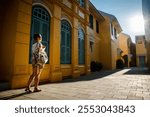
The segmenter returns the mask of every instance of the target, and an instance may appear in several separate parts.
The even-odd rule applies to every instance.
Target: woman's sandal
[[[43,90],[36,88],[35,88],[33,92],[41,92]]]
[[[32,90],[28,88],[26,88],[25,91],[29,93],[32,93]]]

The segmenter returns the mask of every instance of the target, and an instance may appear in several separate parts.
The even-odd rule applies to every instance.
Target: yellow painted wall
[[[140,44],[136,44],[136,54],[139,55],[145,55],[146,53],[146,49],[144,43]]]
[[[122,56],[127,55],[128,57],[128,66],[129,68],[129,64],[131,60],[130,53],[131,55],[130,49],[130,45],[131,41],[130,36],[129,36],[125,34],[121,33],[121,35],[120,33],[118,38],[119,48],[123,51]]]
[[[2,53],[1,57],[0,58],[0,76],[1,74],[0,79],[1,79],[0,81],[5,81],[10,82],[11,79],[13,74],[13,70],[14,56],[15,46],[16,26],[17,12],[18,2],[16,1],[9,1],[9,4],[5,4],[5,6],[3,6],[3,15],[1,24],[0,39],[1,46],[0,53]],[[7,0],[6,2],[8,2]]]
[[[129,50],[127,42],[129,37],[123,34],[120,34],[118,40],[119,46],[120,48],[123,52],[122,56],[123,55],[128,55],[129,54]]]
[[[136,39],[136,58],[137,66],[139,67],[140,66],[139,62],[140,64],[139,60],[139,56],[145,56],[145,64],[147,64],[147,55],[146,44],[145,46],[146,42],[145,44],[145,39],[139,37],[139,38]],[[143,43],[138,43],[141,42]]]
[[[75,2],[71,2],[73,8],[64,7],[64,5],[57,2],[52,2],[48,0],[43,0],[41,3],[35,2],[33,4],[31,0],[16,0],[4,7],[5,15],[3,18],[2,23],[0,23],[1,28],[0,29],[0,37],[2,45],[0,48],[0,53],[4,53],[0,61],[1,70],[0,78],[0,82],[5,81],[9,82],[11,88],[18,88],[25,87],[27,83],[28,79],[32,72],[32,66],[29,62],[29,53],[30,41],[31,21],[32,9],[32,5],[38,3],[38,4],[46,7],[51,13],[50,36],[50,63],[45,65],[40,78],[40,82],[55,82],[60,81],[64,78],[62,77],[71,76],[74,78],[78,77],[83,74],[90,74],[90,56],[88,25],[87,21],[89,16],[89,14]],[[61,28],[61,23],[62,18],[67,19],[71,23],[72,29],[72,64],[62,65],[60,63],[60,42],[61,34],[60,36]],[[78,65],[78,33],[79,23],[83,27],[85,34],[85,65]],[[75,17],[72,15],[79,12],[75,8],[79,9],[84,13],[85,21],[80,17]]]
[[[91,55],[91,61],[94,61],[101,62],[100,59],[101,55],[100,50],[100,41],[101,43],[100,38],[95,38],[95,43],[94,41],[93,49]]]
[[[94,21],[93,19],[94,22],[93,27],[94,25],[93,30],[94,42],[91,54],[91,61],[94,61],[101,62],[100,59],[101,55],[100,50],[100,44],[101,40],[100,35],[100,31],[98,34],[96,31],[96,20],[99,18],[94,17]],[[99,24],[99,31],[101,27],[100,24],[99,22]]]
[[[96,17],[94,17],[94,29],[93,27],[94,41],[93,48],[91,54],[91,61],[95,61],[99,62],[103,65],[103,69],[107,70],[110,69],[114,69],[116,68],[117,52],[118,44],[116,40],[112,41],[110,31],[110,19],[107,17],[105,17],[105,21],[103,21],[99,22],[99,33],[96,32]]]
[[[105,17],[105,21],[101,23],[100,24],[100,38],[101,36],[100,45],[100,53],[101,55],[100,60],[103,65],[103,69],[112,69],[111,53],[111,44],[110,29],[110,22],[108,17]]]
[[[90,46],[90,51],[91,57],[90,55],[91,61],[94,61],[101,62],[100,59],[101,55],[100,50],[100,42],[101,40],[100,35],[100,31],[99,34],[96,30],[96,19],[99,23],[99,31],[101,27],[100,23],[99,19],[100,21],[99,17],[92,13],[94,12],[94,11],[91,10],[91,13],[93,17],[93,29],[89,27],[89,29],[90,35],[92,39],[90,40],[93,42],[92,49],[92,51]],[[96,12],[97,12],[96,10],[95,13]]]
[[[100,51],[101,55],[100,60],[102,63],[104,68],[102,69],[116,69],[116,62],[118,58],[118,55],[117,48],[119,48],[118,42],[117,39],[113,39],[115,38],[111,35],[110,24],[111,22],[109,17],[107,16],[105,16],[105,21],[102,23],[101,24],[100,33],[101,31],[100,36],[101,36]],[[115,27],[115,26],[113,23],[112,25]]]
[[[64,77],[69,76],[76,78],[83,74],[90,74],[90,64],[91,60],[97,61],[102,63],[105,69],[116,69],[117,51],[118,45],[116,41],[111,39],[110,28],[110,20],[107,16],[103,22],[101,16],[96,14],[97,12],[93,14],[94,18],[94,30],[89,31],[89,18],[88,7],[84,10],[75,2],[70,2],[71,6],[69,6],[62,4],[58,1],[52,2],[48,0],[44,0],[39,3],[38,1],[33,3],[31,0],[16,0],[15,2],[13,1],[11,5],[4,7],[5,12],[6,12],[2,22],[0,26],[2,25],[0,36],[1,42],[3,43],[0,50],[1,53],[4,53],[2,57],[0,62],[1,68],[1,79],[0,81],[5,80],[10,83],[11,88],[18,88],[25,87],[27,83],[29,77],[32,72],[32,66],[29,62],[30,35],[31,28],[31,24],[32,6],[38,3],[38,5],[42,4],[43,8],[45,6],[50,12],[51,17],[50,28],[50,56],[49,60],[50,60],[49,64],[46,64],[43,70],[40,78],[40,82],[54,82],[61,81]],[[61,20],[64,18],[69,21],[72,27],[72,63],[65,65],[60,63],[60,54],[61,24]],[[85,33],[85,65],[78,65],[78,29],[80,25]],[[90,52],[90,36],[92,35],[94,39],[93,52]],[[96,20],[100,21],[99,22],[99,33],[96,32]],[[78,16],[80,11],[84,17]],[[7,8],[10,10],[5,10]],[[88,0],[85,2],[88,3]]]
[[[116,69],[116,62],[118,58],[117,49],[118,48],[119,48],[117,41],[118,40],[111,40],[111,57],[112,65],[112,69]]]
[[[32,7],[32,2],[26,1],[28,2],[20,1],[19,0],[18,7],[17,15],[17,19],[16,26],[17,24],[15,35],[16,33],[15,41],[15,45],[14,60],[14,64],[13,69],[14,69],[13,73],[13,77],[11,83],[11,87],[13,88],[17,88],[26,86],[27,82],[28,79],[32,69],[30,68],[28,62],[29,64],[29,56],[30,34],[31,17]]]

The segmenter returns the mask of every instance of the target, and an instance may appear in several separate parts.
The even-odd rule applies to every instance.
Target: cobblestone
[[[65,79],[61,82],[57,83],[52,83],[41,85],[39,86],[42,90],[42,92],[28,94],[28,93],[24,92],[24,89],[10,90],[0,92],[0,99],[22,100],[86,100],[84,99],[91,100],[149,100],[150,98],[150,74],[149,74],[147,69],[145,68],[133,68],[131,69],[104,71],[92,73],[90,75],[86,76],[81,76],[80,78],[74,79]]]

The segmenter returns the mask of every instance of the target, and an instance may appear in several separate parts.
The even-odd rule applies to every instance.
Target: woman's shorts
[[[38,67],[40,68],[38,69],[43,69],[45,64],[44,64],[41,62],[40,61],[36,62],[35,60],[32,60],[32,66],[33,68]]]

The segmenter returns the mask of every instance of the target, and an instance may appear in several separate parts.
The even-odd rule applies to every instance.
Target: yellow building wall
[[[101,55],[100,50],[100,41],[101,43],[100,38],[95,38],[95,40],[92,51],[91,56],[91,61],[94,61],[101,62],[100,59]]]
[[[110,69],[114,69],[116,68],[117,52],[117,47],[119,46],[115,44],[118,42],[113,43],[111,40],[110,29],[110,19],[107,17],[105,17],[105,21],[101,21],[99,24],[99,33],[96,32],[96,18],[94,18],[94,29],[93,27],[94,41],[93,48],[91,54],[91,61],[95,61],[99,62],[103,65],[103,69],[106,70]]]
[[[147,52],[146,48],[145,41],[144,39],[138,39],[140,40],[136,40],[136,58],[137,66],[140,67],[139,55],[140,56],[145,56],[145,66],[147,63]],[[139,43],[139,41],[141,42],[143,43]]]
[[[27,82],[28,79],[32,69],[30,71],[30,67],[28,63],[29,59],[29,55],[30,35],[31,15],[32,9],[32,2],[30,1],[25,2],[21,1],[18,2],[17,20],[16,25],[17,25],[15,35],[16,33],[15,40],[15,47],[14,57],[13,76],[11,80],[11,88],[17,88],[26,86]]]
[[[100,46],[100,60],[103,65],[103,69],[105,69],[109,70],[116,69],[116,62],[119,56],[118,57],[118,53],[117,49],[119,48],[119,45],[117,39],[114,39],[113,35],[111,33],[111,27],[110,23],[112,23],[113,27],[115,27],[117,31],[118,26],[117,29],[115,25],[116,25],[116,24],[112,22],[109,16],[105,16],[104,19],[105,17],[105,21],[100,24],[101,28],[100,26],[100,35],[101,39]]]
[[[30,76],[32,72],[32,66],[29,62],[29,58],[30,38],[31,29],[32,9],[33,5],[41,5],[50,11],[51,18],[50,27],[50,53],[49,64],[46,64],[44,68],[40,77],[40,82],[54,82],[61,81],[65,77],[72,76],[70,77],[77,78],[83,74],[90,74],[90,64],[91,60],[97,61],[103,64],[103,69],[115,69],[117,57],[117,49],[118,47],[116,42],[111,39],[110,28],[110,21],[108,17],[105,17],[105,21],[102,21],[99,15],[98,16],[94,14],[94,25],[93,23],[94,28],[92,34],[94,38],[93,53],[90,52],[90,38],[91,34],[89,31],[89,25],[88,0],[86,0],[86,9],[80,8],[79,4],[75,2],[71,2],[68,4],[69,1],[64,0],[64,3],[68,3],[66,5],[57,1],[44,0],[39,3],[38,1],[26,0],[18,0],[14,1],[8,1],[11,3],[3,7],[3,11],[5,11],[3,19],[0,25],[3,28],[0,28],[0,35],[1,43],[4,43],[0,47],[0,52],[4,53],[0,61],[1,70],[0,82],[5,81],[9,82],[11,89],[25,87]],[[71,25],[72,29],[72,63],[65,65],[60,63],[60,58],[61,26],[61,21],[63,18],[69,21]],[[85,32],[85,65],[78,65],[78,30],[80,24]],[[96,20],[100,21],[99,22],[99,33],[96,32]],[[79,16],[79,10],[81,16]]]
[[[90,36],[91,39],[89,40],[93,43],[92,47],[88,47],[90,48],[90,59],[91,61],[95,61],[100,62],[100,58],[99,49],[100,40],[99,33],[96,32],[96,20],[100,19],[97,17],[92,13],[93,11],[91,13],[93,17],[93,29],[90,27],[88,27],[88,32],[91,37]]]
[[[101,35],[101,31],[100,33],[101,27],[100,23],[104,21],[99,22],[99,33],[96,32],[96,22],[97,18],[94,18],[94,35],[95,37],[94,38],[95,40],[93,48],[92,59],[93,60],[101,63],[101,56],[102,56],[100,52],[100,47],[101,39],[102,39],[100,35]]]
[[[131,60],[130,55],[131,54],[130,51],[130,45],[127,44],[131,43],[131,41],[129,39],[130,37],[126,35],[121,33],[121,35],[120,33],[118,38],[119,48],[123,51],[122,56],[127,55],[128,57],[128,66],[129,68],[129,64]],[[129,43],[128,42],[129,40]]]
[[[146,55],[146,49],[144,44],[136,44],[136,54],[139,55]]]
[[[61,25],[61,8],[59,6],[55,5],[53,7],[53,11],[52,11],[53,13],[54,11],[53,16],[51,20],[51,27],[50,31],[51,29],[50,35],[51,33],[50,46],[50,70],[49,68],[50,76],[50,81],[53,82],[59,81],[62,80],[62,74],[60,62],[60,37],[61,39],[60,33],[61,27],[60,29]]]
[[[120,34],[118,40],[119,46],[120,48],[123,52],[122,56],[123,55],[128,55],[129,53],[127,42],[128,37],[122,34]]]
[[[73,9],[66,7],[65,8],[63,4],[57,4],[58,0],[56,3],[46,0],[44,0],[44,1],[40,3],[36,2],[34,4],[38,3],[38,5],[42,4],[42,6],[46,6],[49,10],[51,15],[50,34],[50,56],[49,60],[50,60],[49,64],[46,64],[44,68],[40,77],[40,82],[54,82],[61,81],[64,77],[69,76],[73,76],[71,77],[76,78],[83,74],[89,74],[90,72],[90,55],[88,26],[87,22],[88,16],[84,10],[83,11],[85,19],[84,21],[82,18],[76,17],[72,17],[73,12],[74,13],[79,11],[73,8],[75,8],[79,9],[79,5],[75,3],[72,3],[72,7]],[[32,72],[32,66],[29,62],[29,56],[30,38],[31,24],[32,6],[33,4],[31,0],[17,0],[16,2],[12,1],[12,4],[10,4],[6,7],[3,9],[7,12],[1,24],[3,28],[1,28],[0,37],[2,43],[3,43],[0,50],[1,53],[4,53],[2,57],[1,58],[0,64],[2,67],[0,77],[0,82],[5,81],[9,82],[11,88],[20,88],[25,87],[30,76]],[[62,18],[65,18],[69,20],[71,24],[72,28],[72,62],[71,64],[63,65],[60,64],[60,51],[61,27],[61,22]],[[84,29],[85,35],[85,65],[78,65],[78,31],[79,21],[80,21],[80,23]],[[6,10],[6,8],[10,9]],[[14,18],[9,18],[12,17]]]
[[[117,41],[118,40],[111,40],[111,55],[112,65],[112,69],[116,69],[116,62],[118,58],[117,48],[119,48]]]
[[[0,52],[2,54],[0,58],[0,82],[10,82],[11,79],[13,74],[13,70],[14,56],[15,46],[16,26],[17,12],[18,2],[16,1],[9,1],[9,4],[5,4],[5,6],[1,7],[3,12],[3,15],[1,20],[1,24],[0,39],[1,43]],[[7,0],[6,2],[8,2]]]
[[[99,18],[94,17],[93,20],[94,21],[93,25],[93,29],[94,43],[92,48],[91,57],[91,61],[94,61],[101,62],[100,59],[101,55],[100,50],[100,39],[101,41],[100,35],[100,31],[98,34],[96,31],[96,20]],[[101,28],[100,24],[99,26],[99,30]]]
[[[100,55],[100,61],[103,65],[103,69],[108,70],[108,69],[112,69],[111,50],[111,44],[110,29],[110,22],[108,17],[105,17],[105,21],[101,23],[100,24],[100,38],[101,36],[100,45],[100,53],[99,51]]]

